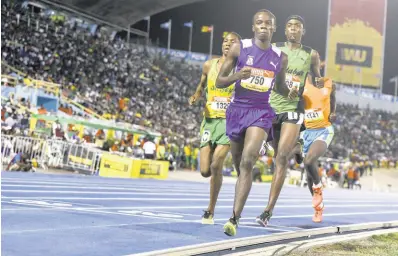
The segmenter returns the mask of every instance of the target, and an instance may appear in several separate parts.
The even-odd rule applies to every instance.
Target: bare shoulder
[[[238,57],[240,54],[240,42],[235,42],[231,47],[229,51],[228,56],[233,57]]]
[[[203,69],[202,67],[203,72],[201,73],[207,74],[209,71],[211,67],[212,60],[207,60],[203,65]]]
[[[320,57],[318,51],[317,51],[314,49],[312,49],[311,53],[311,57],[312,61],[318,61]]]
[[[286,53],[282,52],[281,51],[281,56],[282,64],[287,66],[288,62],[288,55]]]

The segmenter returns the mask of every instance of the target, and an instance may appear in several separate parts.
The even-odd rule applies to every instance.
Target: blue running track
[[[16,173],[2,172],[2,255],[12,256],[43,255],[69,256],[73,255],[118,256],[169,248],[230,239],[222,231],[223,224],[227,221],[232,211],[234,192],[234,184],[223,184],[216,209],[216,225],[210,226],[200,224],[202,212],[207,207],[209,188],[208,183],[174,181],[114,179],[89,176],[65,175],[54,175],[35,173]],[[324,191],[325,203],[324,223],[319,224],[312,223],[311,196],[306,188],[285,187],[282,192],[269,227],[259,227],[255,222],[255,217],[261,213],[268,199],[269,184],[254,184],[243,214],[236,238],[259,235],[271,235],[276,233],[338,225],[394,220],[398,220],[398,195],[366,192],[329,189]]]

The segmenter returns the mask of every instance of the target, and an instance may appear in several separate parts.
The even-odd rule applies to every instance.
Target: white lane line
[[[62,231],[79,230],[83,229],[100,228],[111,228],[120,227],[133,226],[150,225],[163,224],[167,224],[172,223],[169,221],[167,222],[154,222],[132,223],[120,224],[100,225],[81,226],[67,227],[57,228],[37,229],[18,230],[10,231],[2,231],[2,235],[17,234],[28,233],[49,232],[57,232]]]
[[[163,191],[165,190],[170,192],[174,191],[179,192],[194,192],[202,192],[208,190],[208,184],[203,184],[206,186],[198,187],[191,187],[193,186],[184,187],[179,185],[170,187],[162,187],[161,184],[156,184],[143,186],[134,183],[128,184],[93,183],[88,180],[83,183],[61,183],[52,181],[44,182],[43,181],[33,182],[29,180],[23,184],[9,184],[3,181],[2,183],[2,187],[16,187],[23,188],[21,187],[42,188],[68,188],[89,189],[110,190],[153,191],[158,190]],[[366,197],[369,199],[382,199],[386,197],[397,198],[398,194],[390,194],[378,194],[381,196],[376,196],[372,193],[373,197]],[[294,192],[294,196],[308,196],[308,191],[298,188]],[[342,197],[347,198],[355,198],[359,197],[363,198],[363,194],[359,195],[354,194],[350,193],[351,194],[342,194],[340,198]],[[268,191],[263,189],[252,189],[252,193],[268,195]],[[223,187],[221,192],[230,193],[234,193],[234,187]],[[280,196],[288,196],[283,194]]]
[[[202,201],[207,202],[209,198],[172,198],[166,197],[162,198],[135,197],[50,197],[42,196],[44,197],[36,196],[29,196],[23,197],[15,196],[17,197],[8,196],[7,199],[13,199],[42,200],[70,200],[87,201],[91,200],[102,201],[157,201],[175,201],[173,202],[182,201],[188,201],[190,202],[195,201],[197,202]],[[355,205],[355,206],[364,207],[368,206],[370,207],[374,206],[383,207],[398,207],[398,204],[385,204],[388,202],[378,202],[379,204],[369,204],[369,201],[360,201],[356,200],[350,201],[347,200],[343,202],[351,205],[345,204],[339,204],[343,207],[354,207],[351,203],[366,203],[361,205]],[[281,199],[277,202],[309,202],[309,198],[305,199]],[[266,200],[261,198],[260,199],[249,197],[248,202],[266,202]],[[221,198],[216,201],[221,202],[232,202],[235,200],[232,198]],[[341,200],[329,200],[327,199],[323,201],[326,203],[341,203]],[[285,205],[286,208],[291,207],[302,207],[303,205],[292,206]],[[167,196],[167,192],[163,195]],[[180,206],[183,208],[185,206]]]
[[[175,187],[172,189],[159,187],[155,185],[152,187],[148,187],[144,188],[137,186],[132,185],[127,187],[119,186],[118,187],[98,185],[96,186],[91,186],[76,185],[70,185],[72,186],[64,185],[19,185],[11,184],[13,185],[6,184],[2,184],[2,188],[11,188],[15,187],[19,188],[19,191],[26,190],[20,188],[39,188],[43,189],[50,188],[54,188],[63,189],[61,188],[83,190],[87,189],[92,190],[99,190],[106,191],[110,190],[123,191],[128,191],[137,192],[135,191],[144,192],[155,192],[160,193],[165,191],[170,192],[180,193],[184,193],[184,194],[188,192],[194,194],[205,194],[209,193],[209,188],[208,186],[202,189],[198,188],[192,189],[194,188],[185,188],[175,189]],[[229,195],[233,195],[233,191],[231,187],[231,189],[222,189],[221,193],[226,193]],[[12,191],[14,189],[8,189],[8,191]],[[268,191],[264,191],[264,196],[265,194]]]
[[[168,220],[172,222],[196,223],[200,223],[201,221],[202,220],[190,221],[192,220],[187,220],[175,219],[168,217],[162,217],[151,215],[136,215],[122,212],[112,211],[104,211],[100,209],[94,208],[88,209],[90,208],[78,208],[66,207],[50,205],[38,205],[26,203],[14,202],[6,202],[10,204],[22,205],[26,206],[27,205],[34,207],[52,208],[55,209],[62,210],[68,212],[79,212],[92,213],[110,215],[119,215],[133,217],[142,218],[159,219],[164,220]]]
[[[6,207],[2,206],[1,212],[12,211],[58,211],[61,209],[51,208],[32,208],[31,206],[27,207],[10,207],[4,208]]]
[[[133,191],[129,192],[109,191],[88,191],[82,190],[84,191],[74,190],[41,190],[9,189],[2,189],[3,194],[5,192],[8,194],[16,193],[19,194],[27,193],[32,194],[43,194],[47,193],[52,194],[95,194],[102,195],[100,194],[113,195],[153,195],[176,196],[183,196],[208,197],[207,191],[201,191],[201,193],[170,193],[166,191],[160,192],[137,192]],[[278,199],[289,199],[292,201],[298,200],[299,201],[309,201],[312,199],[309,197],[290,197],[282,196]],[[341,203],[361,202],[368,203],[372,202],[373,203],[380,202],[379,200],[375,201],[363,200],[355,200],[351,201],[349,200],[345,200]],[[249,198],[261,198],[261,200],[265,200],[266,195],[249,195]],[[221,192],[220,197],[227,196],[231,197],[231,195],[226,195]],[[328,198],[329,200],[338,199],[339,202],[342,199],[338,198]]]
[[[169,180],[165,180],[160,183],[156,183],[150,184],[150,182],[139,180],[130,179],[118,179],[106,178],[92,179],[92,177],[88,177],[84,178],[80,177],[72,178],[68,177],[64,179],[62,178],[44,177],[46,178],[40,177],[36,178],[34,177],[30,177],[25,179],[10,177],[2,177],[2,183],[10,182],[11,183],[21,183],[21,182],[29,184],[35,183],[40,184],[45,184],[86,185],[88,184],[96,186],[101,185],[101,186],[110,184],[111,183],[116,186],[129,186],[140,187],[150,189],[156,186],[156,188],[168,189],[172,189],[176,187],[180,187],[182,189],[193,189],[193,185],[196,189],[200,189],[204,186],[208,186],[208,183],[188,182],[190,181],[185,182],[179,181],[175,184],[176,181]],[[256,184],[260,186],[254,186],[252,190],[261,190],[265,188],[269,188],[270,184],[266,183]],[[374,192],[368,191],[362,191],[361,194],[351,194],[346,196],[361,196],[369,194],[374,196]],[[393,195],[390,193],[376,193],[382,196],[391,196],[398,197],[398,195]],[[308,190],[301,188],[297,188],[297,192],[305,192],[306,196],[308,194]],[[224,184],[233,190],[230,191],[234,192],[234,188],[228,184]],[[74,179],[73,180],[67,180],[69,179]]]
[[[105,184],[83,183],[82,184],[76,183],[70,184],[66,183],[44,182],[35,182],[36,185],[22,184],[2,184],[2,187],[16,187],[20,188],[24,187],[28,187],[35,188],[33,187],[42,188],[70,188],[87,189],[110,190],[118,190],[145,191],[164,190],[172,192],[173,191],[180,192],[195,191],[200,192],[204,190],[200,188],[193,188],[191,187],[175,189],[175,187],[171,188],[165,188],[160,186],[156,186],[156,183],[152,186],[140,187],[142,186],[137,186],[133,183],[129,185],[128,184],[122,185],[112,184],[116,186],[109,186],[109,184]],[[54,184],[52,185],[44,185],[46,184]],[[57,184],[59,186],[53,186]],[[231,192],[233,191],[231,188]],[[208,189],[208,187],[205,188]]]
[[[65,188],[76,186],[76,188],[89,188],[105,190],[109,189],[122,190],[142,191],[153,192],[157,190],[163,191],[166,190],[169,192],[202,192],[208,190],[208,183],[196,183],[194,182],[188,185],[179,184],[168,186],[163,186],[166,184],[141,184],[135,180],[131,180],[131,183],[116,183],[120,180],[104,180],[100,183],[92,182],[92,179],[87,179],[80,182],[66,182],[63,180],[51,180],[43,181],[45,180],[35,181],[28,179],[19,181],[12,178],[2,178],[2,186],[13,186],[17,187],[26,186],[32,186],[32,184],[46,184],[50,187],[57,185],[66,185]],[[265,184],[264,188],[254,187],[251,194],[255,193],[267,195],[268,191],[264,191],[264,189],[270,186]],[[398,195],[392,194],[378,194],[381,196],[376,198],[372,192],[373,197],[367,199],[383,199],[385,196],[397,199]],[[297,188],[295,192],[295,196],[308,196],[308,191],[300,188]],[[221,192],[234,193],[234,188],[225,184]],[[353,194],[341,195],[345,198],[355,198],[359,197],[363,198],[363,194],[359,195]],[[38,188],[44,185],[36,185]],[[117,187],[109,186],[110,184]]]
[[[161,189],[156,187],[148,189],[131,188],[117,187],[105,187],[83,186],[66,186],[44,185],[2,185],[2,191],[9,193],[44,193],[52,191],[59,194],[62,193],[67,193],[64,191],[72,191],[69,193],[78,194],[85,194],[83,193],[92,194],[107,194],[107,191],[116,190],[109,193],[113,194],[122,193],[117,191],[123,191],[123,193],[128,193],[130,192],[139,195],[164,195],[166,191],[168,195],[172,195],[185,196],[190,195],[198,197],[208,197],[208,188],[201,190],[195,191],[191,189],[189,190],[171,190]],[[308,193],[301,195],[296,193],[292,196],[286,195],[282,195],[278,198],[283,199],[306,199],[310,200]],[[263,198],[268,197],[268,191],[263,191],[259,192],[252,191],[249,197],[256,197]],[[341,200],[343,197],[345,200],[350,199],[355,200],[356,198],[363,199],[363,197],[351,197],[348,195],[346,196],[337,197],[335,196],[328,196],[327,199],[336,199]],[[362,202],[377,202],[375,201],[368,201],[371,200],[385,200],[390,199],[385,197],[375,197],[371,198],[367,197],[367,201],[365,200]],[[43,190],[11,189],[3,189],[5,188],[9,188],[12,187],[16,187],[21,188],[25,187],[34,188],[40,188]],[[220,196],[231,196],[234,194],[222,188]],[[46,190],[46,188],[56,188],[60,189],[64,188],[69,189],[73,189],[75,188],[79,190]]]
[[[260,226],[254,222],[239,222],[239,228],[243,227],[255,229],[270,230],[286,232],[296,231],[295,230],[287,229],[278,228],[268,227],[270,226],[264,227]]]
[[[147,210],[154,209],[152,210],[163,209],[204,209],[208,207],[204,205],[202,206],[186,206],[183,205],[179,206],[143,206],[121,207],[97,207],[93,208],[85,207],[79,207],[75,209],[94,210],[142,210]],[[384,205],[376,204],[378,205],[370,204],[354,204],[356,205],[350,204],[352,205],[325,205],[329,208],[354,208],[377,207],[389,207],[393,208],[398,207],[398,205]],[[311,209],[301,204],[299,205],[277,205],[276,208],[296,208]],[[227,209],[232,208],[232,205],[217,205],[215,209]],[[245,208],[264,208],[264,205],[246,205]],[[5,201],[2,203],[14,203],[9,201]],[[30,200],[30,198],[24,198],[23,200]],[[73,205],[73,202],[66,202],[68,203]],[[58,201],[60,202],[64,202],[66,201]],[[33,203],[28,205],[34,205]],[[17,198],[13,200],[18,200]],[[23,204],[28,204],[27,202]]]
[[[119,183],[118,184],[117,180],[111,179],[107,180],[103,180],[103,182],[93,182],[93,179],[88,179],[81,182],[77,182],[73,181],[69,182],[53,180],[41,180],[36,181],[28,179],[28,180],[17,181],[15,180],[6,180],[2,177],[2,184],[18,184],[22,185],[35,184],[63,185],[83,185],[87,186],[87,184],[94,186],[106,186],[110,184],[115,186],[119,186],[145,188],[149,189],[155,187],[165,189],[172,189],[176,187],[183,189],[200,189],[208,186],[208,183],[204,183],[186,182],[188,184],[178,184],[167,186],[164,182],[163,184],[154,182],[153,183],[141,184],[136,180],[132,179],[128,180],[131,182]],[[229,187],[233,190],[232,186]],[[168,181],[163,181],[166,182]]]
[[[339,213],[335,213],[323,214],[323,216],[331,217],[336,216],[344,216],[363,215],[369,215],[386,214],[390,215],[391,214],[398,214],[398,211],[375,211],[371,212],[351,212]],[[276,219],[303,218],[307,218],[313,217],[313,214],[305,214],[303,215],[291,215],[277,216],[279,215],[272,216],[272,219]],[[254,220],[257,218],[255,217],[246,217],[244,218],[239,219],[241,220]],[[223,218],[219,219],[215,219],[215,221],[226,221],[230,219],[228,218]]]
[[[184,196],[204,197],[208,198],[209,196],[208,191],[201,191],[197,193],[188,193],[184,192],[174,193],[169,193],[168,191],[158,192],[142,192],[130,191],[126,192],[112,191],[93,191],[81,190],[83,191],[77,190],[42,190],[10,189],[2,189],[2,193],[13,194],[13,193],[20,194],[28,193],[31,194],[46,194],[44,193],[53,194],[96,194],[101,195],[99,194],[114,195],[152,195],[159,196],[157,195],[172,196],[181,196],[186,197]],[[250,195],[250,197],[264,198],[265,199],[267,195]],[[220,195],[221,197],[226,196],[231,197],[231,195],[222,193]],[[312,198],[307,197],[308,201]],[[286,198],[282,196],[281,198]],[[101,189],[96,189],[99,190]]]
[[[133,210],[138,209],[204,209],[208,207],[204,205],[202,206],[186,206],[180,205],[182,206],[154,206],[132,207],[103,207],[100,209],[105,209],[109,210],[116,209],[129,209]],[[359,205],[326,205],[327,208],[346,208],[367,207],[388,207],[392,205],[368,205],[370,204],[363,205],[357,204]],[[301,208],[306,209],[306,207],[301,204],[299,205],[276,205],[276,208]],[[246,205],[245,208],[264,208],[264,205]],[[218,205],[217,204],[216,209],[227,208],[232,208],[232,205]],[[392,207],[398,207],[398,205],[396,205]],[[307,206],[310,207],[310,205]]]

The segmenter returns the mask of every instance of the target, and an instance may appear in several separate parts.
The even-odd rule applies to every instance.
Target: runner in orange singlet
[[[313,197],[312,204],[315,210],[315,214],[313,218],[313,222],[321,222],[324,206],[322,192],[322,185],[318,171],[318,159],[324,155],[334,136],[334,129],[332,125],[336,118],[335,109],[336,111],[336,106],[335,87],[331,79],[325,78],[316,79],[310,74],[308,74],[303,94],[305,114],[305,123],[306,129],[301,135],[304,143],[303,148],[305,169],[307,170],[308,186]]]

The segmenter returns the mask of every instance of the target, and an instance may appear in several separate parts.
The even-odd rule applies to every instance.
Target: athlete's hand
[[[332,123],[334,123],[336,120],[336,114],[334,113],[330,113],[329,117],[329,121]]]
[[[200,97],[201,96],[197,93],[196,93],[190,97],[188,101],[190,106],[191,105],[192,105],[196,103],[196,102]]]
[[[288,93],[288,98],[291,100],[295,99],[298,95],[299,90],[298,87],[294,86],[290,89],[289,95]]]
[[[239,78],[240,80],[245,79],[246,79],[250,78],[251,74],[251,68],[249,67],[244,67],[238,72]]]
[[[316,77],[315,80],[315,84],[316,82],[315,86],[318,87],[322,88],[323,87],[325,82],[325,78],[323,77]]]

